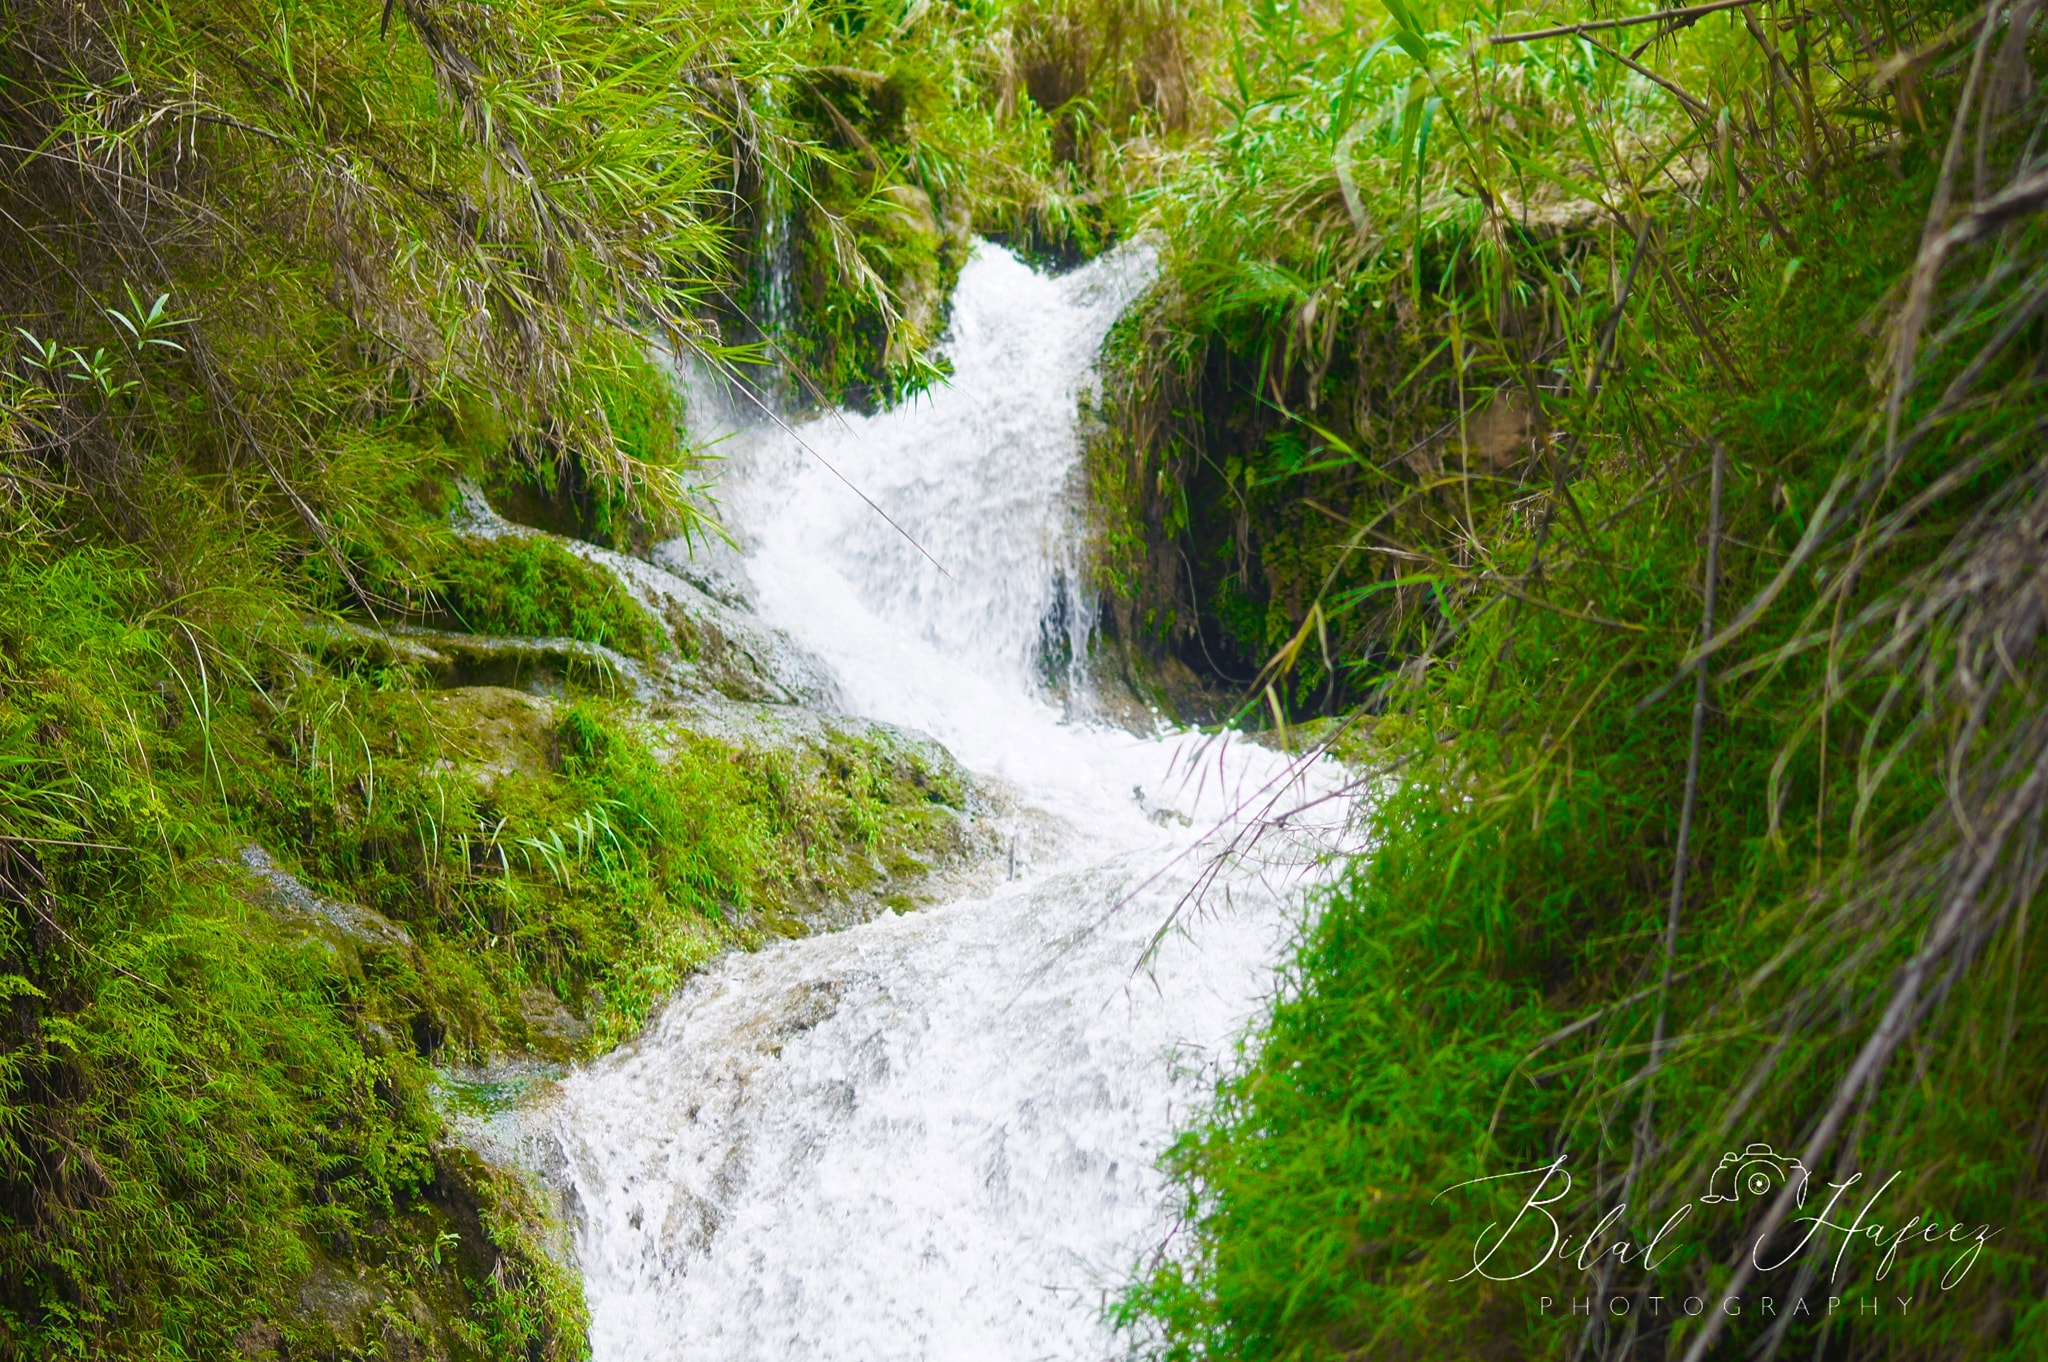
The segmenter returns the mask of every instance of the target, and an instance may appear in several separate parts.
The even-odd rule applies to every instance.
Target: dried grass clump
[[[16,6],[6,32],[4,287],[24,339],[103,356],[108,375],[62,373],[41,431],[44,456],[83,486],[131,499],[145,465],[175,450],[234,478],[252,470],[317,535],[323,450],[342,426],[468,397],[494,409],[516,436],[587,463],[590,476],[685,518],[693,512],[677,470],[643,466],[611,435],[596,393],[648,333],[678,349],[713,340],[693,314],[723,252],[717,107],[698,91],[712,58],[692,14],[676,7],[404,5],[379,16],[348,7],[260,8],[230,3],[193,7]],[[172,300],[148,363],[133,327],[112,324],[128,298]]]

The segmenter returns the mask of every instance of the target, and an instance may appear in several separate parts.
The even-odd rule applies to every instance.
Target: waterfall
[[[1200,1102],[1273,984],[1317,849],[1341,829],[1342,805],[1323,806],[1331,825],[1263,843],[1263,863],[1229,865],[1175,930],[1154,939],[1205,865],[1196,839],[1254,792],[1332,781],[1259,747],[1183,734],[1146,738],[1069,717],[1044,689],[1048,662],[1084,657],[1087,626],[1076,551],[1077,402],[1108,327],[1150,277],[1150,254],[1130,248],[1055,279],[983,244],[962,273],[950,332],[951,384],[879,416],[829,414],[792,431],[758,428],[734,438],[726,505],[762,615],[823,658],[851,710],[933,734],[1006,799],[1008,856],[958,903],[729,957],[690,980],[640,1039],[568,1080],[548,1117],[562,1154],[599,1362],[1093,1358],[1112,1351],[1100,1307],[1169,1227],[1155,1161],[1182,1111]]]
[[[776,159],[783,153],[766,131],[780,122],[786,111],[780,82],[770,77],[751,93],[741,93],[741,128],[757,180],[756,241],[749,271],[752,297],[751,320],[760,340],[767,342],[765,371],[750,380],[760,398],[778,410],[792,397],[792,378],[783,351],[796,310],[794,280],[796,253],[789,169]]]

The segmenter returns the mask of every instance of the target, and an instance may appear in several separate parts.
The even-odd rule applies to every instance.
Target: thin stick
[[[1650,1065],[1653,1069],[1660,1063],[1665,1044],[1668,1000],[1686,880],[1692,827],[1696,810],[1701,748],[1708,705],[1708,669],[1704,664],[1697,669],[1689,751],[1666,926],[1659,1007],[1654,1021]],[[1711,637],[1717,597],[1718,557],[1725,472],[1725,449],[1714,440],[1701,638]]]
[[[705,348],[690,340],[691,347],[700,357],[713,364],[745,397],[756,405],[788,438],[850,490],[943,575],[949,580],[956,580],[940,561],[866,493],[798,434],[794,427],[752,390],[731,367],[710,354]]]
[[[1755,4],[1761,0],[1717,0],[1711,3],[1629,17],[1591,22],[1509,34],[1491,35],[1489,43],[1498,46],[1658,22],[1688,22],[1708,14]]]
[[[1696,118],[1703,124],[1710,118],[1711,112],[1705,103],[1687,92],[1674,82],[1629,57],[1626,53],[1620,52],[1587,38],[1588,45],[1597,51],[1614,59],[1669,92]]]
[[[1660,1068],[1666,1047],[1668,1011],[1697,798],[1703,732],[1709,697],[1707,669],[1704,663],[1697,671],[1689,750],[1676,846],[1676,854],[1664,936],[1662,962],[1649,1056],[1639,1077],[1643,1092],[1630,1164],[1624,1178],[1621,1201],[1624,1206],[1633,1200],[1635,1184],[1649,1156],[1654,1127],[1654,1077]],[[1720,539],[1726,452],[1718,440],[1711,440],[1712,466],[1701,639],[1712,637],[1718,585],[1718,547]],[[1608,1272],[1604,1263],[1601,1284],[1604,1291]],[[1590,1328],[1580,1348],[1590,1339]]]

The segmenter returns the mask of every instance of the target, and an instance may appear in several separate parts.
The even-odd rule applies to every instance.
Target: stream
[[[1166,731],[1147,737],[1090,717],[1081,568],[1078,405],[1107,329],[1151,278],[1152,257],[1138,246],[1053,278],[984,243],[962,273],[949,337],[952,382],[878,416],[827,413],[792,432],[765,422],[730,439],[723,503],[759,615],[824,662],[848,711],[933,735],[998,796],[1001,853],[958,902],[727,957],[691,979],[637,1041],[568,1078],[544,1115],[572,1218],[598,1362],[1101,1358],[1119,1350],[1101,1310],[1174,1225],[1156,1159],[1271,994],[1304,897],[1342,832],[1343,803],[1320,803],[1205,879],[1198,906],[1185,900],[1243,807],[1287,810],[1338,780],[1255,744]]]

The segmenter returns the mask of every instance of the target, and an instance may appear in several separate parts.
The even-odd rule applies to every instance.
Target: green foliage
[[[1347,751],[1371,768],[1370,845],[1303,936],[1281,1000],[1169,1162],[1185,1195],[1186,1235],[1145,1267],[1118,1310],[1145,1352],[1172,1358],[1687,1356],[1712,1319],[1647,1315],[1648,1298],[1747,1296],[1711,1355],[2032,1358],[2043,1350],[2038,1122],[2044,1018],[2037,933],[2041,660],[2019,583],[2037,581],[2040,417],[2039,222],[1989,228],[1985,206],[2036,172],[2038,35],[1950,13],[1722,14],[1640,49],[1654,79],[1616,62],[1651,31],[1485,46],[1484,34],[1575,19],[1390,8],[1378,30],[1347,34],[1305,10],[1263,10],[1236,53],[1233,122],[1159,199],[1172,272],[1148,311],[1119,332],[1108,441],[1092,456],[1099,495],[1117,498],[1108,545],[1128,632],[1158,626],[1169,656],[1217,652],[1241,702],[1350,715]],[[1792,1296],[1792,1278],[1738,1275],[1760,1209],[1699,1204],[1721,1153],[1753,1140],[1805,1158],[1821,1180],[1903,1173],[1880,1209],[2001,1230],[1959,1285],[1927,1254],[1890,1269],[1857,1244],[1822,1295],[1918,1297],[1909,1314],[1796,1319],[1769,1345],[1757,1295]],[[1459,1184],[1541,1167],[1565,1153],[1576,1191],[1555,1209],[1569,1250],[1541,1264],[1542,1234],[1513,1241],[1512,1282],[1469,1274],[1482,1232],[1509,1223],[1534,1179]],[[1574,1260],[1586,1237],[1642,1243],[1684,1206],[1694,1214],[1656,1269]],[[1559,1302],[1626,1297],[1631,1319],[1570,1317]],[[1700,634],[1709,580],[1720,598],[1708,647]]]
[[[951,849],[966,793],[941,760],[872,734],[758,750],[714,742],[589,699],[562,706],[487,687],[435,694],[387,625],[573,638],[650,659],[671,643],[609,575],[545,535],[465,536],[449,520],[464,479],[517,521],[631,552],[667,535],[711,532],[695,446],[669,374],[675,355],[728,365],[754,358],[768,220],[780,211],[809,312],[776,319],[828,390],[898,394],[926,378],[970,222],[1029,214],[1046,178],[1007,151],[1046,141],[1036,108],[1004,109],[1003,11],[677,2],[354,5],[171,1],[11,6],[0,30],[0,764],[0,1232],[0,1354],[18,1356],[414,1355],[567,1359],[582,1351],[581,1303],[518,1187],[458,1163],[427,1095],[433,1062],[525,1051],[566,1058],[626,1037],[690,967],[757,932],[797,930],[818,902],[863,894]],[[330,904],[281,903],[241,858],[253,840]]]
[[[582,1350],[581,1306],[516,1188],[454,1168],[427,1091],[433,1061],[526,1051],[565,1058],[626,1036],[690,967],[761,930],[795,930],[817,899],[861,891],[953,846],[964,791],[930,759],[873,736],[759,751],[704,740],[587,700],[564,707],[489,688],[435,694],[386,625],[576,638],[649,659],[671,643],[609,575],[546,536],[469,537],[449,521],[463,479],[525,523],[628,551],[711,529],[671,357],[743,362],[766,184],[795,204],[827,294],[864,293],[833,327],[833,387],[926,373],[970,204],[999,215],[1036,181],[971,171],[973,139],[995,119],[995,12],[731,3],[287,5],[173,0],[160,4],[15,5],[0,22],[0,619],[0,1068],[0,1355],[201,1357],[278,1347],[293,1355],[574,1356]],[[803,94],[830,66],[884,56],[907,101],[846,99],[856,136]],[[252,840],[344,912],[280,904],[240,859]],[[371,1320],[320,1316],[327,1297],[366,1301]]]
[[[1114,622],[1125,635],[1146,636],[1141,618],[1167,623],[1149,640],[1158,650],[1243,683],[1305,626],[1316,602],[1364,600],[1367,608],[1344,611],[1328,651],[1354,663],[1336,676],[1319,649],[1278,682],[1279,699],[1301,713],[1333,713],[1364,697],[1384,669],[1422,646],[1416,616],[1431,609],[1403,552],[1476,539],[1478,523],[1531,482],[1546,421],[1544,397],[1590,375],[1588,341],[1618,293],[1637,220],[1662,217],[1702,170],[1707,132],[1662,89],[1584,45],[1567,41],[1487,46],[1502,19],[1484,6],[1440,11],[1425,36],[1376,6],[1335,16],[1285,5],[1257,9],[1237,32],[1215,92],[1221,123],[1142,204],[1166,245],[1166,277],[1111,350],[1108,418],[1122,449],[1091,460],[1097,499],[1131,524],[1116,549]],[[1703,20],[1656,44],[1661,72],[1711,107],[1740,103],[1770,69],[1735,16]],[[1765,202],[1743,229],[1759,238],[1743,265],[1776,278],[1791,254],[1766,225],[1786,210]],[[1841,133],[1839,156],[1863,155],[1869,130]],[[1373,507],[1369,529],[1352,509]]]
[[[366,1218],[421,1190],[431,1120],[415,1070],[363,1047],[348,1017],[334,1008],[334,979],[319,952],[248,930],[254,914],[208,864],[225,828],[187,803],[208,774],[206,665],[196,652],[204,625],[135,615],[147,584],[135,555],[84,551],[39,561],[14,555],[0,571],[7,605],[0,626],[5,698],[0,704],[0,768],[8,771],[0,871],[0,979],[13,1019],[0,1059],[0,1263],[0,1340],[16,1355],[93,1355],[105,1350],[199,1352],[222,1343],[223,1305],[278,1307],[283,1279],[306,1264],[305,1235],[350,1236]],[[200,727],[198,761],[179,773],[178,742],[165,731],[183,713]]]
[[[694,482],[702,459],[691,443],[673,371],[652,359],[637,343],[626,343],[609,354],[590,354],[581,367],[588,399],[628,465],[663,481],[671,500],[646,497],[595,471],[579,447],[553,439],[516,439],[497,412],[470,402],[459,405],[447,425],[446,438],[462,452],[467,471],[481,480],[492,504],[519,523],[628,552],[644,551],[656,541],[679,534],[692,538],[710,530],[689,507],[702,502],[705,489]]]
[[[400,0],[391,7],[177,0],[151,5],[23,3],[0,20],[0,284],[10,336],[0,395],[0,1044],[0,1351],[29,1356],[212,1356],[277,1342],[296,1355],[576,1356],[582,1308],[515,1183],[458,1164],[427,1096],[433,1061],[608,1046],[711,952],[861,894],[949,848],[966,794],[941,759],[872,734],[755,750],[596,700],[426,689],[399,651],[306,650],[323,629],[413,621],[660,651],[663,630],[587,562],[546,537],[464,538],[449,525],[455,487],[470,478],[516,520],[628,551],[709,525],[663,351],[729,364],[779,351],[818,399],[895,400],[922,385],[972,229],[1064,261],[1141,226],[1163,235],[1166,281],[1114,338],[1104,438],[1089,455],[1120,639],[1284,716],[1347,715],[1352,753],[1396,775],[1372,809],[1374,843],[1307,934],[1263,1037],[1172,1156],[1192,1228],[1123,1301],[1166,1356],[1561,1355],[1580,1346],[1506,1289],[1448,1289],[1493,1194],[1440,1189],[1570,1152],[1638,1229],[1697,1195],[1720,1148],[1754,1136],[1814,1148],[1829,1170],[1906,1168],[1916,1204],[2006,1228],[1944,1308],[1792,1335],[1835,1356],[2023,1357],[2041,1350],[2039,1171],[2039,820],[2039,417],[2038,51],[2025,7],[1736,8],[1685,25],[1493,46],[1503,10],[1090,0],[934,5]],[[320,893],[380,916],[355,934],[274,903],[239,858],[253,838]],[[1706,1219],[1657,1284],[1709,1294],[1726,1286],[1739,1225]],[[302,1284],[373,1282],[377,1333],[304,1314]],[[1710,648],[1698,636],[1708,580],[1725,602]]]
[[[661,629],[623,590],[613,577],[548,539],[537,536],[504,536],[490,539],[465,539],[431,571],[432,588],[442,610],[463,628],[480,633],[572,638],[612,647],[638,657],[649,657],[661,644]]]
[[[463,1355],[573,1355],[581,1333],[575,1287],[539,1248],[531,1210],[501,1186],[499,1219],[452,1231],[439,1120],[426,1099],[430,1061],[541,1045],[531,991],[547,990],[593,1020],[595,1046],[629,1035],[679,974],[759,921],[780,920],[812,897],[861,880],[875,857],[938,856],[952,846],[964,791],[929,759],[878,738],[837,739],[815,750],[749,751],[636,721],[618,709],[481,689],[428,696],[316,671],[236,609],[155,613],[139,554],[77,551],[6,560],[0,634],[0,771],[7,772],[0,863],[0,994],[13,1016],[0,1056],[0,1348],[16,1356],[219,1355],[252,1318],[268,1317],[318,1350],[292,1294],[309,1267],[354,1261],[396,1291],[439,1280]],[[314,889],[380,913],[406,934],[341,939],[278,911],[236,857],[250,838],[281,851]],[[407,1269],[417,1243],[453,1232],[462,1253]]]

